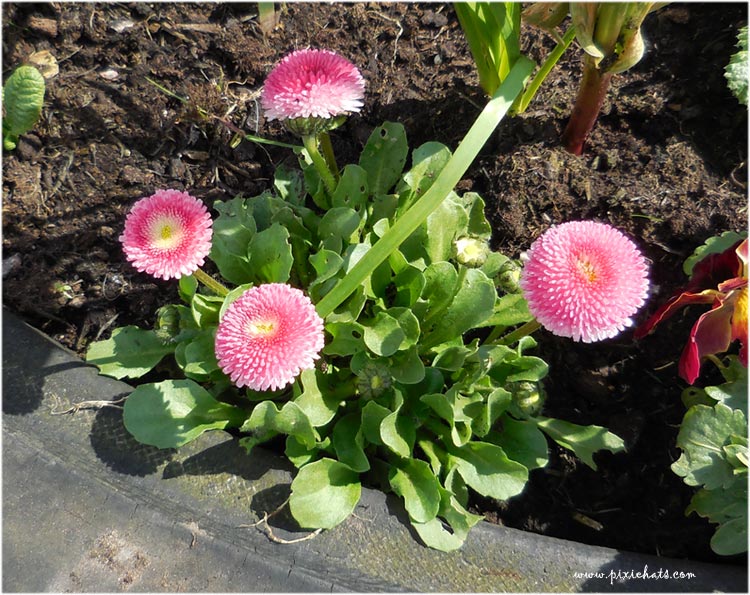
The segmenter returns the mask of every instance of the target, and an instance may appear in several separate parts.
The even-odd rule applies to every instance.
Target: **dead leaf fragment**
[[[48,50],[43,50],[32,53],[27,59],[27,63],[37,68],[45,79],[48,80],[56,76],[59,72],[59,68],[57,60],[53,54]]]

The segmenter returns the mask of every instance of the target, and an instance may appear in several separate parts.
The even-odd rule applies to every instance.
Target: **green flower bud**
[[[299,136],[307,136],[316,135],[322,132],[327,132],[339,127],[346,119],[346,115],[329,118],[313,117],[314,116],[287,119],[283,121],[286,128],[291,132]]]
[[[487,241],[467,236],[463,236],[454,242],[455,256],[458,263],[471,268],[477,268],[483,266],[486,261],[490,251]]]
[[[513,416],[523,420],[538,415],[542,410],[546,396],[545,392],[540,383],[522,381],[507,384],[504,388],[512,393],[512,401],[510,411]]]
[[[164,344],[173,342],[175,338],[181,331],[181,319],[179,311],[175,305],[167,305],[159,308],[156,312],[156,321],[154,327],[155,334]]]
[[[498,286],[506,293],[521,293],[521,289],[519,284],[521,276],[521,268],[515,261],[509,260],[501,266],[496,278]]]
[[[366,398],[372,398],[377,397],[385,393],[392,385],[392,378],[387,367],[373,361],[368,361],[358,373],[357,388],[360,394]]]

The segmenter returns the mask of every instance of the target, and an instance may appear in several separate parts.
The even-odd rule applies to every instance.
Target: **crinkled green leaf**
[[[722,403],[732,409],[741,410],[746,417],[748,413],[748,370],[739,360],[737,356],[732,355],[727,357],[727,367],[721,371],[727,382],[717,386],[707,386],[704,390],[707,395],[713,399]]]
[[[577,457],[593,469],[598,469],[593,459],[593,454],[601,450],[605,450],[615,453],[625,450],[625,443],[621,438],[602,427],[594,425],[584,426],[561,420],[539,416],[534,420],[539,428],[543,431],[559,445],[575,453]]]
[[[427,463],[417,459],[406,459],[391,467],[389,478],[390,485],[396,494],[403,498],[405,506],[411,520],[420,523],[425,523],[435,518],[439,510],[440,504],[440,484]]]
[[[358,478],[358,474],[343,463],[327,458],[323,458],[301,468],[292,482],[289,503],[291,514],[302,528],[320,528],[329,529],[344,521],[354,510],[361,496],[361,485]]]
[[[400,177],[408,155],[408,146],[404,127],[401,123],[385,122],[382,126],[375,128],[371,134],[360,156],[359,165],[367,172],[370,195],[385,195],[396,183]]]
[[[246,414],[243,410],[220,402],[213,398],[208,391],[193,381],[185,378],[185,380],[170,380],[138,386],[129,396],[124,405],[123,421],[126,428],[139,442],[162,448],[176,448],[191,441],[207,430],[222,429],[240,425]]]
[[[737,45],[738,51],[732,55],[729,62],[725,68],[725,76],[729,88],[741,104],[748,106],[748,28],[747,25],[740,28],[737,35]]]
[[[683,451],[680,457],[672,466],[672,470],[684,480],[686,484],[693,486],[701,485],[710,490],[729,485],[734,480],[733,469],[722,449],[726,444],[730,444],[732,435],[747,435],[747,422],[742,411],[732,409],[721,403],[713,407],[698,405],[688,410],[683,419],[676,443]]]
[[[43,76],[35,67],[28,65],[22,65],[17,68],[7,80],[3,88],[3,134],[4,146],[7,151],[15,148],[19,136],[31,130],[39,119],[44,101],[45,87],[45,81]]]
[[[162,341],[153,330],[147,330],[134,326],[116,328],[109,339],[94,342],[90,346],[86,355],[87,363],[98,366],[101,373],[105,375],[120,379],[125,378],[139,378],[154,368],[165,355],[175,352],[175,344]]]

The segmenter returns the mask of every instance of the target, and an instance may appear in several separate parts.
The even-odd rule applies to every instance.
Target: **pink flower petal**
[[[267,118],[279,120],[310,117],[331,118],[349,112],[358,112],[362,106],[365,84],[360,72],[352,63],[334,52],[327,50],[304,49],[293,52],[285,57],[271,72],[266,79],[261,96],[261,103]]]
[[[632,323],[631,317],[644,303],[648,290],[647,266],[645,260],[634,244],[619,231],[606,224],[588,221],[566,223],[552,227],[533,243],[526,255],[520,283],[531,312],[542,325],[554,334],[586,342],[593,342],[614,336]]]
[[[178,278],[184,275],[189,275],[202,265],[211,248],[212,220],[205,205],[199,200],[186,193],[175,190],[159,190],[154,195],[142,199],[135,203],[126,218],[124,229],[120,238],[126,258],[139,272],[145,272],[162,279]]]
[[[286,284],[274,283],[254,287],[246,291],[227,308],[216,331],[215,350],[220,367],[238,387],[246,386],[255,391],[275,390],[290,384],[303,370],[312,368],[324,344],[323,323],[310,300],[303,292]]]

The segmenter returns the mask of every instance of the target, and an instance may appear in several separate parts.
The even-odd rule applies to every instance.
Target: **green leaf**
[[[322,239],[326,239],[333,236],[348,240],[361,224],[361,218],[354,209],[347,207],[334,207],[327,211],[320,221],[318,231],[318,236]]]
[[[506,500],[520,493],[525,486],[528,478],[528,471],[525,466],[508,458],[502,448],[493,444],[482,442],[470,442],[460,447],[449,446],[449,453],[450,463],[455,466],[466,484],[482,495],[502,500]]]
[[[412,525],[420,537],[427,546],[438,550],[448,552],[460,548],[463,544],[471,527],[481,521],[483,517],[469,513],[447,489],[440,488],[441,500],[439,514],[448,524],[449,530],[439,518],[435,518],[425,523],[419,523],[412,520]]]
[[[740,28],[737,35],[737,45],[738,51],[732,55],[729,62],[725,68],[725,77],[730,90],[741,104],[748,106],[748,25]]]
[[[345,166],[341,174],[341,177],[331,198],[332,207],[347,207],[355,210],[360,211],[367,202],[369,194],[368,172],[358,165],[350,164]]]
[[[31,130],[39,119],[44,101],[45,87],[45,79],[35,67],[28,65],[22,65],[17,68],[7,80],[3,88],[3,138],[5,150],[11,150],[15,148],[19,136]]]
[[[327,343],[322,352],[327,355],[339,355],[344,356],[351,355],[364,348],[365,345],[363,340],[364,328],[361,324],[354,322],[343,322],[339,323],[327,323],[325,326],[326,331],[332,336],[332,340]]]
[[[696,492],[686,510],[686,514],[694,512],[710,521],[719,525],[711,541],[711,548],[720,555],[733,555],[747,551],[748,535],[747,536],[748,519],[747,478],[737,476],[727,488],[710,490],[703,488]]]
[[[175,351],[175,344],[163,342],[154,331],[142,329],[134,326],[127,326],[115,329],[109,339],[92,343],[87,351],[86,358],[87,363],[98,366],[102,374],[120,379],[141,377],[155,367],[164,356]]]
[[[240,431],[250,433],[256,443],[264,442],[278,433],[294,436],[297,440],[308,448],[314,448],[318,436],[310,420],[302,409],[294,402],[287,402],[279,409],[273,401],[262,401],[256,405],[250,416],[241,427]]]
[[[300,378],[304,391],[299,396],[294,399],[294,403],[304,412],[313,427],[318,427],[323,426],[332,420],[338,408],[340,400],[335,395],[331,395],[329,390],[321,391],[319,384],[324,382],[321,373],[315,369],[306,369],[301,373]]]
[[[454,241],[463,235],[468,223],[468,215],[455,193],[451,192],[442,202],[436,210],[428,216],[424,228],[424,247],[430,263],[446,261],[452,258],[454,254]]]
[[[273,283],[285,283],[289,278],[291,269],[294,262],[291,246],[289,242],[289,233],[286,228],[278,223],[274,223],[268,228],[255,234],[252,238],[247,248],[249,265],[253,272],[253,277],[260,282]]]
[[[213,329],[196,334],[191,340],[184,342],[184,347],[175,354],[180,353],[180,357],[176,357],[177,362],[184,372],[186,376],[197,381],[205,381],[209,379],[210,375],[220,369],[218,363],[215,353],[215,347],[214,334]]]
[[[399,352],[389,359],[389,368],[394,380],[402,384],[410,385],[420,383],[425,377],[425,367],[419,355],[417,346],[415,345],[404,351]]]
[[[342,463],[328,458],[324,458],[302,467],[292,482],[289,503],[291,514],[302,528],[320,528],[329,529],[344,521],[354,510],[361,496],[361,487],[357,473]]]
[[[332,435],[332,443],[339,461],[347,465],[353,470],[357,472],[365,472],[370,469],[370,465],[366,455],[363,449],[364,441],[361,430],[361,417],[360,412],[347,414],[339,420],[334,427]]]
[[[544,467],[548,462],[548,445],[544,434],[538,429],[537,424],[532,421],[519,421],[505,414],[502,418],[502,429],[496,432],[492,432],[488,435],[487,440],[501,447],[509,458],[520,463],[530,470]]]
[[[732,231],[727,231],[719,235],[708,238],[702,245],[695,249],[692,255],[686,259],[683,265],[683,269],[686,275],[692,276],[693,269],[696,264],[711,254],[717,254],[723,252],[739,241],[747,237],[747,232],[739,233]]]
[[[425,339],[420,346],[423,351],[459,336],[471,329],[478,326],[492,314],[497,295],[494,283],[480,271],[476,269],[467,269],[460,286],[449,306],[445,310],[437,319],[433,318],[423,332]]]
[[[748,411],[748,370],[739,360],[737,356],[732,355],[727,357],[728,363],[722,372],[727,382],[717,386],[708,386],[704,389],[706,394],[713,399],[722,403],[732,409],[737,409],[743,412],[747,417]]]
[[[697,405],[688,410],[683,419],[676,443],[683,451],[680,457],[672,466],[672,470],[683,479],[687,485],[696,486],[701,485],[710,490],[729,485],[734,480],[733,467],[727,459],[722,447],[731,443],[733,435],[743,436],[747,434],[747,423],[742,411],[733,410],[721,403],[712,407]]]
[[[205,431],[215,429],[223,429],[240,425],[246,414],[243,410],[220,402],[213,398],[210,393],[192,380],[170,380],[138,386],[128,397],[124,406],[123,420],[126,428],[139,442],[161,448],[176,448],[193,440]]]
[[[364,334],[363,336],[365,345],[375,354],[381,356],[390,356],[400,349],[402,344],[406,339],[406,335],[399,324],[397,320],[385,312],[379,312],[374,319],[367,321],[363,323]]]
[[[403,415],[399,415],[398,409],[384,417],[381,423],[379,432],[381,441],[392,451],[398,455],[405,458],[411,457],[412,450],[416,439],[416,429],[413,421]]]
[[[405,506],[411,520],[420,523],[425,523],[435,518],[439,510],[440,502],[440,484],[427,463],[416,459],[406,459],[391,467],[389,482],[395,493],[404,499]]]
[[[400,184],[399,193],[402,197],[402,204],[398,206],[401,211],[408,207],[415,199],[422,196],[429,188],[450,159],[452,155],[450,149],[441,143],[430,141],[415,149],[412,153],[412,167],[403,177],[403,183],[408,187],[409,193]]]
[[[392,411],[373,401],[369,401],[362,409],[362,429],[363,435],[368,442],[372,444],[379,445],[383,444],[380,434],[380,427],[383,421]]]
[[[615,453],[625,450],[624,440],[604,428],[597,425],[583,426],[560,420],[540,416],[533,420],[539,428],[543,431],[559,445],[571,451],[592,469],[596,471],[597,467],[592,455],[599,450],[606,450]]]
[[[528,303],[522,294],[507,294],[500,297],[497,301],[495,305],[493,314],[485,321],[484,326],[512,326],[530,321],[533,317],[528,308]]]
[[[397,182],[405,165],[408,153],[408,146],[404,126],[399,123],[385,122],[383,125],[373,130],[361,154],[359,164],[367,173],[369,191],[371,195],[385,195]]]
[[[425,323],[439,314],[450,304],[454,297],[458,280],[458,274],[454,266],[448,262],[437,262],[429,265],[424,271],[425,285],[422,293],[421,298],[427,302],[427,309],[423,318],[423,323]]]
[[[225,299],[224,297],[204,295],[195,293],[191,302],[191,309],[196,324],[200,327],[204,327],[217,324],[219,320],[219,314]]]
[[[256,232],[256,226],[254,218],[246,200],[240,196],[226,202],[216,201],[213,206],[219,215],[213,222],[212,246],[210,253],[210,258],[218,267],[223,278],[236,285],[244,284],[254,279],[253,271],[249,263],[247,251],[250,242]]]

